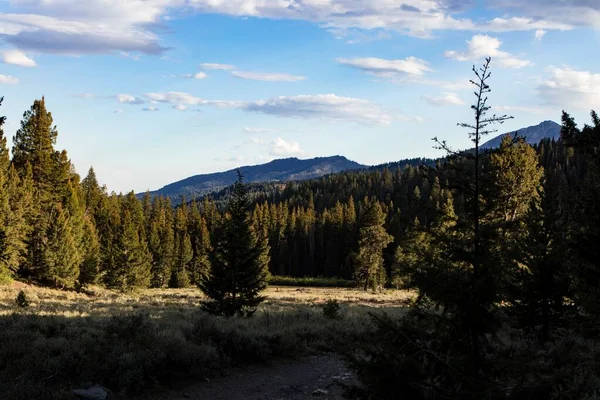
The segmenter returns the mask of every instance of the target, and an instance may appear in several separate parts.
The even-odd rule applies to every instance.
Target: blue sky
[[[494,112],[516,117],[498,129],[505,132],[551,119],[559,122],[561,109],[569,110],[582,124],[591,108],[600,108],[600,65],[597,53],[600,41],[600,0],[297,0],[0,0],[0,96],[6,97],[0,112],[9,118],[4,132],[10,139],[18,128],[21,115],[35,99],[44,95],[59,131],[58,147],[66,149],[81,176],[93,164],[100,181],[115,191],[154,189],[191,175],[222,170],[293,156],[303,158],[339,154],[368,165],[410,157],[441,155],[432,148],[431,137],[439,136],[460,149],[470,146],[466,134],[455,123],[471,120],[472,91],[468,83],[471,66],[492,56],[491,103]]]

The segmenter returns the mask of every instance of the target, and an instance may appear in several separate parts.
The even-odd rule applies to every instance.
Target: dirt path
[[[343,399],[343,388],[353,382],[353,375],[345,364],[339,357],[330,354],[309,357],[300,360],[284,362],[278,362],[268,365],[246,367],[232,371],[229,375],[206,382],[197,383],[183,388],[155,394],[144,398],[148,400],[179,400],[184,399],[205,400],[295,400],[316,399],[339,400]]]

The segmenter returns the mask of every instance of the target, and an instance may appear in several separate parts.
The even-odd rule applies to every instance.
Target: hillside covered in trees
[[[133,192],[124,195],[108,192],[97,180],[92,168],[82,180],[72,167],[66,151],[53,148],[58,132],[43,99],[36,101],[26,114],[14,139],[13,158],[9,158],[7,139],[2,135],[3,219],[2,274],[4,278],[17,277],[53,286],[66,288],[100,282],[111,288],[126,289],[136,287],[184,287],[197,284],[200,276],[208,270],[212,234],[223,218],[222,198],[227,198],[229,189],[198,201],[173,204],[168,197],[145,195],[140,201]],[[359,232],[364,223],[363,218],[372,201],[378,201],[382,214],[382,225],[394,240],[383,250],[387,284],[399,285],[397,252],[403,253],[417,231],[434,226],[448,211],[447,207],[450,203],[459,217],[466,211],[465,194],[451,186],[458,172],[457,161],[448,158],[437,161],[418,159],[353,171],[347,171],[315,179],[291,182],[284,189],[267,184],[252,186],[254,202],[252,217],[253,228],[268,240],[271,258],[269,268],[273,275],[338,277],[352,279],[356,274],[353,258],[358,250]],[[532,148],[534,160],[545,173],[546,192],[560,193],[559,199],[567,204],[572,201],[586,170],[584,157],[565,145],[564,141],[545,140]],[[522,180],[512,176],[511,191],[519,191]],[[512,157],[511,148],[500,149],[499,156]],[[500,167],[494,180],[497,184],[502,173],[510,172]],[[521,193],[524,202],[533,192]],[[506,207],[524,206],[514,201]]]

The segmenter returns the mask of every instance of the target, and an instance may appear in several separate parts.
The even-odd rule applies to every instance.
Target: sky
[[[473,121],[470,105],[474,100],[471,68],[492,56],[489,101],[491,113],[511,115],[515,118],[498,127],[500,134],[549,120],[560,122],[561,110],[569,111],[580,125],[589,121],[589,110],[600,107],[600,0],[83,0],[0,0],[0,97],[5,96],[0,112],[8,118],[4,131],[10,142],[32,100],[43,97],[59,131],[57,147],[66,151],[82,177],[92,165],[100,182],[117,192],[153,190],[192,175],[263,163],[278,158],[342,155],[361,163],[370,165],[407,158],[441,156],[431,140],[435,135],[457,149],[470,147],[467,132],[456,123]]]

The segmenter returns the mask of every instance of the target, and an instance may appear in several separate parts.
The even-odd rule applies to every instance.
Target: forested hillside
[[[346,170],[353,170],[367,167],[342,156],[333,156],[331,157],[320,157],[302,160],[294,157],[283,159],[277,159],[265,164],[240,167],[244,172],[246,182],[269,182],[284,183],[289,181],[309,179]],[[229,171],[197,175],[169,184],[158,190],[149,193],[153,196],[169,197],[172,201],[177,201],[184,197],[191,199],[218,191],[232,185],[237,179],[236,168]]]
[[[83,180],[72,168],[66,151],[54,149],[58,132],[43,100],[37,100],[26,114],[14,139],[13,158],[9,159],[7,139],[2,135],[3,166],[1,170],[3,207],[2,274],[4,278],[17,277],[52,286],[66,288],[98,282],[112,288],[126,289],[136,287],[183,287],[196,284],[209,267],[208,256],[211,250],[211,235],[223,218],[220,198],[227,195],[228,189],[216,195],[217,202],[208,196],[202,200],[172,204],[169,198],[146,194],[140,201],[133,192],[123,195],[109,192],[97,182],[92,168]],[[433,160],[417,159],[372,168],[329,175],[321,178],[289,183],[284,189],[267,184],[255,185],[252,220],[255,230],[268,239],[271,257],[270,272],[275,275],[340,277],[352,280],[357,272],[352,260],[358,249],[359,230],[363,224],[364,212],[373,198],[378,201],[384,216],[383,225],[394,241],[383,250],[387,283],[398,284],[400,278],[396,278],[396,251],[405,251],[416,231],[433,226],[452,204],[458,216],[465,212],[464,194],[452,187],[458,163],[449,159],[438,160],[436,167]],[[546,193],[561,193],[555,197],[566,205],[573,201],[586,170],[584,157],[559,141],[545,140],[535,147],[536,161],[545,172]],[[513,178],[510,189],[518,192],[520,179]],[[499,154],[510,158],[513,150],[503,149]],[[573,208],[557,205],[562,210],[574,212]],[[506,170],[501,168],[496,183]],[[519,202],[505,207],[524,206]]]

